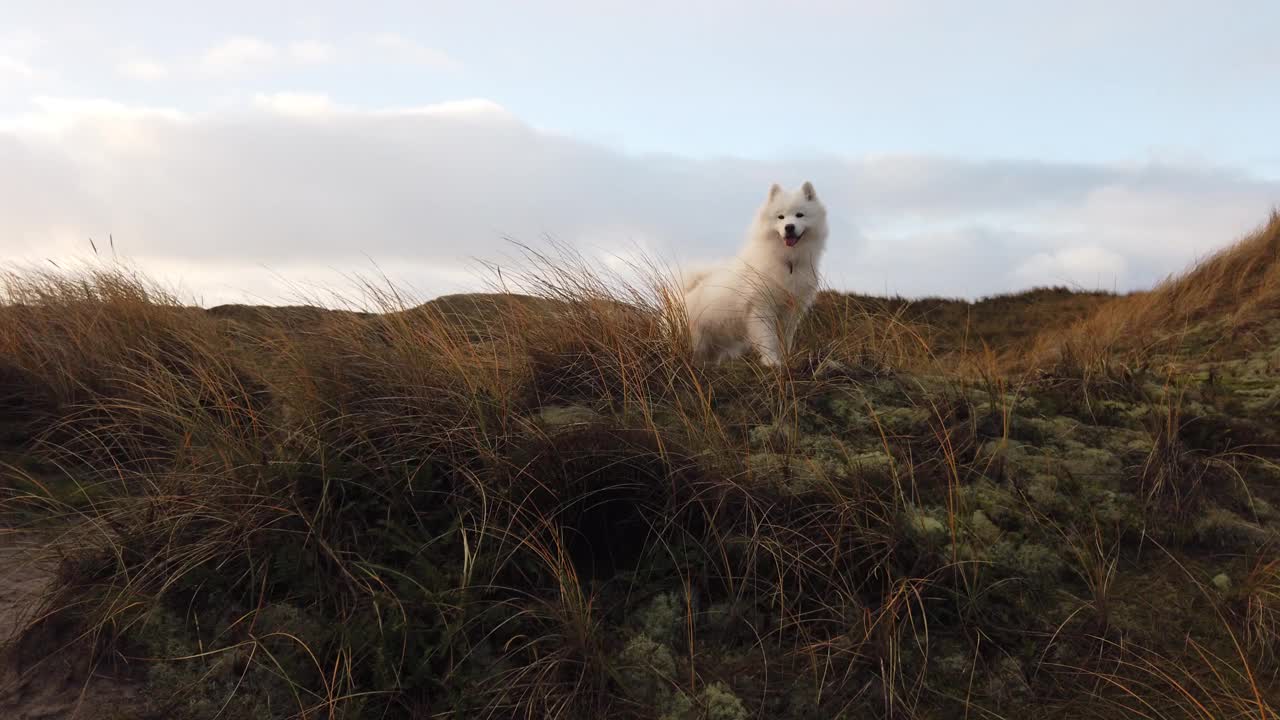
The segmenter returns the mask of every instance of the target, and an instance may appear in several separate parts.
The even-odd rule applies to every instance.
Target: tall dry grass
[[[997,472],[983,448],[1012,438],[1016,403],[1031,382],[982,341],[934,349],[931,329],[907,310],[825,297],[803,327],[798,355],[779,372],[748,362],[707,368],[693,363],[670,282],[652,265],[612,274],[562,248],[547,254],[527,250],[523,273],[497,273],[494,293],[418,303],[384,282],[366,282],[344,311],[223,309],[204,312],[125,270],[7,275],[0,307],[0,398],[7,399],[4,510],[11,521],[74,528],[61,576],[21,647],[33,673],[53,648],[78,647],[92,663],[149,675],[159,716],[368,717],[742,717],[721,687],[780,717],[999,715],[999,699],[1032,681],[1008,674],[1005,659],[1019,641],[1089,643],[1089,633],[1112,624],[1115,558],[1101,535],[1054,531],[1077,547],[1082,581],[1100,625],[1084,629],[1041,621],[1039,591],[974,560],[970,485]],[[1122,333],[1099,332],[1123,313],[1156,313],[1146,296],[1117,302],[1065,337],[1098,337],[1087,353],[1110,352]],[[1187,318],[1236,296],[1163,289],[1169,317]],[[962,645],[966,685],[933,681],[934,644]],[[1071,680],[1075,665],[1038,689],[1059,698],[1109,676],[1093,665],[1084,681]],[[1272,271],[1243,262],[1258,279],[1236,287],[1258,299]],[[874,445],[852,447],[841,438],[857,416]],[[1256,637],[1270,632],[1269,610],[1246,611]],[[1179,479],[1152,471],[1150,491],[1161,495]],[[1139,698],[1169,686],[1126,680]],[[1048,520],[1027,500],[1031,525]],[[805,437],[826,432],[825,445],[805,444]],[[920,509],[941,508],[933,525]],[[895,404],[875,408],[873,392]],[[1115,701],[1107,712],[1141,706]]]
[[[1280,212],[1273,212],[1269,220],[1247,236],[1196,263],[1187,272],[1166,278],[1153,289],[1115,299],[1084,320],[1064,329],[1046,328],[1027,357],[1040,366],[1060,364],[1097,369],[1115,363],[1130,364],[1139,363],[1163,356],[1167,359],[1189,355],[1194,359],[1229,356],[1271,341],[1263,331],[1280,310]]]
[[[458,706],[489,716],[569,717],[615,705],[616,649],[599,629],[606,614],[616,620],[619,574],[671,574],[692,593],[772,608],[771,629],[760,629],[761,673],[803,673],[823,651],[827,662],[866,663],[883,618],[897,617],[897,600],[873,612],[862,641],[835,642],[836,624],[862,596],[916,582],[889,572],[891,505],[905,493],[878,488],[865,478],[827,479],[816,505],[804,506],[753,474],[744,440],[751,427],[795,425],[804,401],[826,391],[828,382],[812,375],[848,376],[864,363],[899,362],[908,351],[907,330],[860,314],[819,318],[863,330],[828,334],[832,341],[792,367],[808,378],[746,366],[708,370],[693,364],[676,331],[681,322],[667,285],[621,285],[570,257],[530,256],[530,274],[501,279],[526,295],[458,298],[417,306],[392,288],[367,283],[359,312],[332,312],[300,324],[291,313],[203,312],[124,271],[6,276],[0,335],[6,395],[32,399],[10,429],[23,440],[25,467],[11,466],[6,510],[74,525],[81,550],[66,569],[34,635],[58,643],[87,642],[100,660],[159,660],[150,627],[177,625],[200,641],[177,656],[212,673],[238,672],[237,688],[283,676],[287,694],[243,700],[256,709],[270,700],[304,716],[442,712],[441,693],[471,688]],[[285,605],[324,620],[303,628],[273,627],[265,617]],[[691,698],[710,680],[696,671],[700,648],[689,637],[690,676],[671,680]]]

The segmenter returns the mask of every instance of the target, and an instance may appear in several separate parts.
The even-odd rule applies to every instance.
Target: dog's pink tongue
[[[784,237],[785,244],[789,247],[794,247],[800,238],[797,237]]]

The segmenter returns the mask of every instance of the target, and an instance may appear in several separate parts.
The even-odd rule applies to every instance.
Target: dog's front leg
[[[747,323],[747,332],[750,343],[758,353],[762,362],[769,366],[778,366],[781,362],[780,341],[778,329],[773,318],[766,314],[754,313],[750,317]]]
[[[795,349],[795,339],[802,321],[812,305],[812,297],[802,301],[794,301],[782,315],[782,353],[789,358]]]
[[[718,361],[718,355],[715,344],[713,333],[698,324],[692,323],[690,327],[691,346],[695,362],[702,363],[713,361]]]
[[[799,328],[801,316],[797,315],[788,317],[785,325],[784,336],[782,347],[783,353],[789,357],[795,349],[795,339]]]

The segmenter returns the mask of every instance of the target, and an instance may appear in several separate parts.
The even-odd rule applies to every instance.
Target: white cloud
[[[404,37],[396,33],[387,32],[375,35],[372,40],[374,45],[391,55],[395,59],[402,62],[426,66],[443,70],[453,70],[460,67],[460,63],[442,50],[425,46]]]
[[[365,111],[341,106],[323,94],[281,93],[257,96],[247,112],[195,115],[96,100],[41,99],[22,123],[0,128],[0,197],[7,199],[0,220],[0,258],[37,259],[60,254],[84,238],[114,235],[117,250],[166,278],[182,278],[209,301],[283,299],[281,277],[295,283],[332,282],[343,273],[381,268],[427,295],[464,288],[473,259],[506,263],[514,253],[506,238],[538,245],[549,234],[593,256],[645,247],[663,263],[700,261],[733,252],[769,183],[812,180],[830,209],[833,232],[825,271],[832,286],[866,292],[973,296],[1051,282],[1126,289],[1151,283],[1256,226],[1280,197],[1280,183],[1212,168],[1157,165],[1123,167],[891,157],[862,160],[815,157],[785,162],[635,156],[535,130],[492,101],[477,99],[397,111]]]
[[[1128,265],[1125,257],[1114,251],[1095,246],[1066,247],[1052,252],[1040,252],[1027,259],[1013,271],[1012,276],[1022,286],[1065,285],[1092,290],[1112,290],[1126,276]]]
[[[315,116],[329,114],[338,109],[332,99],[326,95],[322,94],[282,92],[271,94],[259,94],[255,96],[254,103],[256,107],[281,115],[300,116]]]
[[[333,61],[336,55],[336,50],[331,44],[312,40],[291,43],[288,48],[290,57],[297,62],[307,64],[321,64]]]
[[[44,75],[32,63],[32,57],[44,43],[43,37],[33,30],[26,28],[0,32],[0,90],[30,85]]]
[[[46,44],[43,35],[31,28],[19,28],[11,30],[0,32],[0,52],[19,57],[27,57],[35,53]]]
[[[14,57],[4,55],[0,55],[0,82],[6,78],[22,80],[29,80],[35,76],[35,70],[27,63]]]
[[[66,98],[39,96],[30,101],[35,110],[0,124],[0,138],[10,137],[27,139],[40,136],[55,136],[75,130],[97,133],[98,141],[123,133],[138,136],[149,136],[152,129],[151,122],[160,121],[176,124],[186,122],[190,117],[187,113],[171,108],[135,106],[100,98]]]
[[[389,115],[468,116],[474,119],[481,117],[499,118],[515,120],[514,116],[505,108],[499,104],[490,100],[482,98],[473,98],[469,99],[442,102],[420,107],[380,111],[379,114]]]
[[[168,68],[162,64],[146,58],[134,58],[117,64],[117,70],[120,75],[132,79],[146,81],[155,81],[165,79],[169,74]]]
[[[173,74],[193,70],[215,76],[230,76],[283,64],[306,65],[319,65],[332,62],[338,54],[333,45],[317,40],[298,41],[281,46],[253,36],[233,36],[207,49],[196,60],[193,67],[190,62],[177,61],[165,63],[131,52],[126,59],[117,65],[118,74],[132,79],[150,81],[163,79]]]
[[[228,39],[208,49],[201,58],[200,67],[205,71],[212,74],[226,74],[238,72],[275,61],[279,56],[279,50],[273,45],[258,38],[247,36],[237,36]]]

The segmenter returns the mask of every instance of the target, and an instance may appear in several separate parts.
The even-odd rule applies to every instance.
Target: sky
[[[512,243],[560,242],[606,264],[640,253],[672,266],[708,263],[735,252],[770,183],[814,182],[833,228],[823,268],[828,287],[856,292],[973,297],[1046,285],[1126,291],[1148,286],[1254,230],[1280,202],[1280,95],[1269,90],[1280,75],[1280,3],[1269,1],[918,2],[707,0],[692,3],[543,0],[539,2],[223,2],[199,4],[140,2],[0,2],[0,260],[17,268],[96,262],[90,240],[197,302],[290,302],[303,289],[349,285],[354,274],[380,274],[420,298],[482,287],[486,263],[520,263]]]

